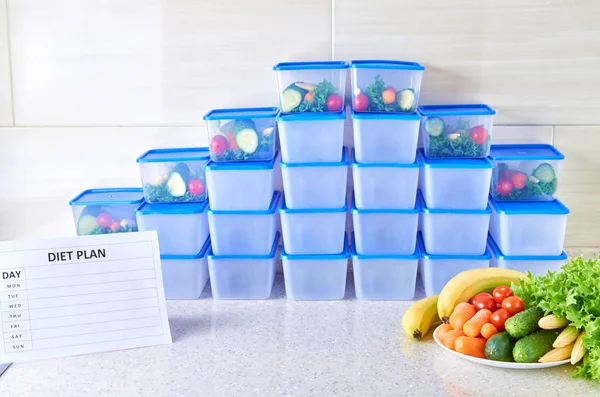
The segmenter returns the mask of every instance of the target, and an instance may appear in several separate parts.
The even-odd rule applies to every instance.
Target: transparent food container
[[[171,300],[190,300],[199,298],[208,280],[209,275],[206,255],[210,247],[210,238],[207,238],[200,251],[195,255],[161,255],[162,273],[166,299]]]
[[[138,227],[134,211],[143,201],[143,192],[141,188],[105,188],[101,189],[95,189],[85,190],[69,202],[72,209],[77,234],[81,236],[88,235],[104,234],[126,232],[138,232]]]
[[[156,149],[148,151],[137,159],[140,169],[145,201],[149,203],[201,202],[207,200],[207,192],[204,168],[210,157],[208,148],[182,148],[180,149]]]
[[[345,109],[345,102],[346,75],[348,66],[346,62],[336,61],[325,61],[321,62],[286,62],[277,64],[273,68],[276,73],[281,113],[329,112],[340,112]]]
[[[414,62],[383,60],[352,60],[349,65],[351,72],[352,94],[352,110],[360,112],[377,112],[394,113],[405,112],[410,113],[415,112],[418,103],[424,68],[421,64]]]
[[[153,230],[157,231],[160,251],[161,255],[195,255],[199,253],[209,235],[209,230],[206,209],[208,205],[208,200],[203,203],[168,204],[154,204],[144,203],[135,210],[139,231],[148,231]]]
[[[555,199],[558,186],[559,177],[564,155],[551,145],[539,144],[525,144],[521,145],[491,145],[490,158],[494,166],[494,171],[492,179],[491,192],[493,199],[500,201],[551,201]]]
[[[468,105],[436,105],[420,106],[418,111],[422,114],[421,131],[425,155],[432,158],[446,158],[450,157],[469,158],[483,158],[489,156],[493,122],[494,110],[485,104],[470,104]]]
[[[273,159],[275,155],[276,127],[276,118],[279,112],[277,108],[270,107],[264,108],[243,108],[221,109],[212,110],[204,116],[208,131],[210,156],[211,160],[216,162],[225,161],[265,161]]]

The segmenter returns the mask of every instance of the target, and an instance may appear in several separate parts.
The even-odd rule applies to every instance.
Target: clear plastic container
[[[356,161],[354,148],[352,154],[353,160],[351,164],[356,205],[357,209],[411,209],[415,207],[416,196],[421,162],[419,155],[412,164],[383,163],[361,163]]]
[[[421,171],[421,190],[428,208],[453,209],[485,209],[488,205],[488,198],[493,165],[488,159],[435,159],[423,157],[423,167]]]
[[[489,154],[493,123],[493,117],[496,112],[488,106],[483,104],[469,104],[467,105],[438,105],[420,106],[418,111],[422,114],[421,132],[424,147],[425,155],[432,158],[447,158],[451,157],[466,158],[486,158]]]
[[[221,162],[217,163],[210,161],[205,168],[208,188],[210,192],[210,205],[212,210],[226,210],[230,211],[251,210],[267,210],[270,205],[274,191],[275,167],[276,155],[273,160],[262,162],[234,163]]]
[[[209,230],[206,209],[208,205],[208,200],[203,203],[168,204],[152,204],[144,203],[135,210],[139,231],[157,230],[160,251],[161,255],[195,255],[199,253],[209,235]]]
[[[207,255],[208,259],[208,265],[211,283],[212,294],[215,299],[236,300],[267,299],[270,297],[275,275],[276,265],[276,252],[279,240],[279,233],[277,233],[271,247],[271,252],[267,255],[215,255],[211,249]]]
[[[414,62],[383,60],[352,60],[349,65],[351,72],[352,94],[352,110],[362,112],[397,113],[405,112],[412,113],[417,109],[423,73],[425,68],[421,64]]]
[[[342,112],[345,108],[345,99],[346,77],[348,65],[342,61],[323,61],[319,62],[285,62],[277,64],[273,68],[276,73],[281,113],[331,112]]]
[[[210,247],[210,238],[207,238],[204,243],[199,253],[195,255],[161,255],[162,274],[166,300],[190,300],[199,298],[207,282],[209,275],[206,255]]]
[[[431,254],[438,255],[481,255],[486,251],[487,237],[490,220],[490,215],[492,211],[489,206],[483,210],[449,209],[432,209],[427,207],[420,193],[418,198],[423,209],[421,216],[422,224],[422,233],[426,251]]]
[[[375,254],[363,255],[356,252],[353,234],[352,238],[351,255],[353,266],[354,281],[356,298],[366,300],[409,300],[413,299],[415,292],[418,263],[420,255],[415,243],[413,247],[413,253],[405,255],[389,254]]]
[[[279,112],[277,108],[270,107],[264,108],[243,108],[221,109],[212,110],[204,116],[208,130],[210,155],[211,160],[216,162],[225,161],[267,161],[273,159],[275,155],[276,127],[276,118]]]
[[[419,128],[421,117],[418,113],[395,114],[375,113],[364,113],[352,112],[351,116],[353,127],[354,146],[356,154],[356,161],[360,163],[398,163],[409,164],[414,162],[418,145]]]
[[[282,247],[280,256],[282,260],[286,293],[287,298],[293,300],[339,300],[344,298],[345,293],[348,259],[349,255],[347,246],[344,242],[344,247],[342,252],[337,254],[321,255],[293,255],[286,253],[285,243]]]
[[[271,250],[271,245],[277,231],[277,212],[282,194],[276,191],[273,195],[270,206],[267,210],[239,211],[220,211],[208,209],[208,217],[213,253],[217,255],[267,255]]]
[[[557,256],[562,254],[568,215],[570,211],[560,200],[551,201],[529,202],[512,202],[496,201],[490,198],[492,212],[490,224],[490,233],[501,251],[506,255],[513,256]]]
[[[554,256],[507,256],[503,254],[491,236],[490,234],[488,237],[488,247],[492,255],[490,267],[496,267],[512,269],[525,273],[529,271],[535,276],[543,276],[549,271],[555,272],[560,270],[567,260],[567,254],[563,251],[560,255]]]
[[[282,161],[286,163],[327,162],[341,162],[344,136],[344,124],[346,117],[345,111],[338,113],[324,113],[279,115],[277,119]]]
[[[491,145],[490,158],[494,166],[491,189],[491,196],[498,201],[551,201],[555,199],[558,186],[559,177],[564,155],[551,145],[539,144],[525,144],[521,145]]]
[[[138,232],[138,227],[134,211],[143,201],[143,192],[141,188],[105,188],[101,189],[95,189],[85,190],[69,202],[72,209],[77,234],[81,236],[86,235],[106,234],[124,232]]]
[[[358,254],[394,254],[409,255],[413,253],[415,249],[419,215],[421,208],[418,203],[411,209],[357,209],[353,199],[351,210],[353,221],[355,242],[354,246]]]
[[[346,147],[342,152],[342,160],[337,162],[286,163],[282,161],[280,163],[287,206],[291,209],[324,208],[339,208],[344,206],[346,199],[346,191],[348,167],[349,164]]]
[[[338,254],[344,251],[344,241],[346,221],[346,216],[348,209],[346,204],[342,208],[320,209],[291,209],[287,207],[286,202],[287,197],[284,196],[281,208],[279,210],[281,220],[283,240],[286,246],[286,252],[293,255],[332,254]]]

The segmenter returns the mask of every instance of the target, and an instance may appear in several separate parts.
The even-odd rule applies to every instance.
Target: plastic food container
[[[458,274],[466,270],[490,267],[491,255],[487,247],[482,255],[467,255],[463,254],[447,255],[436,255],[428,253],[425,249],[422,236],[419,233],[418,240],[419,248],[421,256],[419,263],[419,268],[426,296],[439,294],[448,281]]]
[[[510,201],[554,201],[558,185],[558,178],[564,157],[557,149],[550,145],[540,144],[526,144],[522,145],[491,145],[490,158],[494,166],[494,171],[492,179],[491,194],[495,200]]]
[[[421,126],[425,155],[434,158],[446,158],[450,157],[469,158],[483,158],[489,155],[492,130],[495,111],[485,104],[470,104],[468,105],[442,105],[420,106],[419,111],[423,117]]]
[[[271,252],[267,255],[216,255],[210,250],[208,254],[208,265],[211,283],[212,294],[215,299],[237,299],[241,300],[258,299],[267,299],[270,297],[275,275],[276,265],[276,252],[279,240],[279,233],[277,233],[271,247]]]
[[[200,202],[207,200],[206,182],[204,168],[210,157],[208,148],[184,148],[180,149],[156,149],[148,151],[136,160],[140,167],[142,183],[146,202],[151,203]]]
[[[357,253],[362,254],[396,254],[409,255],[414,253],[415,249],[419,215],[421,208],[419,204],[415,205],[412,209],[357,209],[353,200],[351,211],[353,220],[355,243],[354,247]]]
[[[361,209],[413,209],[415,205],[417,189],[419,177],[419,169],[421,165],[420,155],[412,164],[382,163],[360,163],[356,161],[354,149],[352,153],[353,159],[351,166],[353,169],[353,180],[356,208]]]
[[[207,186],[210,192],[210,202],[211,210],[231,210],[235,211],[244,210],[267,210],[270,205],[274,191],[275,161],[277,156],[271,160],[263,162],[239,163],[209,162],[206,167]]]
[[[378,163],[382,162],[410,164],[414,162],[418,143],[419,129],[421,117],[418,113],[395,114],[377,113],[361,113],[352,111],[352,117],[354,144],[356,155],[356,161],[360,163]]]
[[[73,212],[76,230],[77,234],[81,236],[88,235],[103,234],[125,232],[138,232],[138,227],[134,211],[143,201],[143,191],[139,188],[108,188],[106,189],[97,189],[85,190],[69,202]]]
[[[411,113],[416,111],[424,68],[421,64],[413,62],[382,60],[352,60],[350,64],[352,88],[352,110],[363,112],[382,112],[391,113],[406,112]]]
[[[491,236],[488,236],[488,247],[492,254],[491,267],[507,268],[523,272],[530,272],[535,276],[543,276],[549,271],[555,272],[560,270],[567,260],[567,254],[563,251],[560,255],[554,256],[507,256],[503,254]]]
[[[260,108],[243,108],[221,109],[212,110],[202,118],[206,121],[210,143],[210,157],[212,161],[264,161],[273,159],[275,155],[276,125],[276,118],[279,112],[277,108],[271,107],[262,107]]]
[[[351,256],[353,263],[353,268],[355,291],[357,299],[372,300],[409,300],[413,299],[415,291],[418,263],[420,255],[416,245],[413,246],[413,253],[407,255],[387,254],[375,254],[363,255],[356,252],[353,235],[352,237]]]
[[[281,250],[281,254],[287,298],[293,300],[339,300],[344,298],[345,293],[348,259],[348,247],[344,242],[344,247],[342,252],[337,254],[321,255],[292,255],[287,253],[284,245]]]
[[[561,255],[564,243],[567,219],[570,210],[559,200],[532,203],[514,202],[500,202],[490,199],[492,212],[490,224],[490,233],[501,251],[506,255],[515,256],[556,256]]]
[[[208,217],[213,253],[217,255],[267,255],[271,250],[272,242],[277,231],[277,212],[281,196],[281,192],[274,192],[270,205],[267,210],[240,211],[220,211],[208,209]]]
[[[348,210],[347,204],[340,208],[320,209],[289,209],[286,204],[287,197],[284,196],[281,208],[279,210],[281,219],[283,240],[285,244],[287,253],[295,255],[330,254],[340,254],[344,249],[346,214]]]
[[[489,190],[493,166],[487,158],[477,159],[435,159],[423,157],[423,167],[421,171],[421,190],[428,208],[457,209],[485,209],[488,205]]]
[[[348,167],[349,163],[347,155],[347,150],[345,147],[342,152],[342,161],[333,162],[286,163],[282,161],[280,163],[286,200],[288,208],[293,209],[322,208],[339,208],[344,206],[346,199],[346,191]]]
[[[198,299],[200,296],[207,282],[209,276],[206,255],[211,245],[210,238],[207,238],[200,251],[195,255],[161,255],[162,273],[166,299],[173,300],[179,300]]]
[[[206,209],[208,205],[208,200],[203,203],[168,204],[152,204],[144,203],[135,210],[139,231],[157,230],[160,251],[161,255],[198,255],[209,235],[208,223]]]
[[[422,233],[426,252],[436,255],[458,254],[463,255],[482,255],[486,250],[488,229],[490,222],[490,215],[492,211],[489,206],[483,210],[449,209],[434,209],[427,207],[420,193],[418,199],[420,201],[423,211],[421,215],[422,225]]]
[[[277,64],[272,68],[276,71],[281,113],[328,112],[340,112],[345,109],[345,102],[346,74],[348,66],[346,62],[334,61],[325,61],[321,62],[286,62]]]
[[[338,113],[316,113],[308,115],[292,114],[278,116],[277,120],[281,151],[282,162],[291,163],[318,162],[341,162],[344,133],[344,124],[346,117],[345,111]]]

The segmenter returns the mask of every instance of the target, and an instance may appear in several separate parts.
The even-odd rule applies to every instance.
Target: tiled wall
[[[594,0],[376,0],[372,1],[346,0],[0,0],[0,235],[0,239],[73,234],[68,200],[83,188],[140,184],[135,157],[150,147],[205,145],[207,136],[201,117],[209,108],[276,104],[274,75],[271,68],[277,61],[370,58],[417,60],[426,65],[422,99],[423,103],[460,102],[486,102],[498,110],[493,139],[498,142],[554,142],[567,157],[560,182],[560,196],[571,209],[566,244],[571,247],[600,247],[600,111],[600,3]]]

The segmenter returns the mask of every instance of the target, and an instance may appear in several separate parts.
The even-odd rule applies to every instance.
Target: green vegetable
[[[586,331],[583,343],[587,352],[582,363],[576,367],[573,376],[600,381],[600,257],[586,260],[581,257],[571,258],[563,267],[561,272],[548,272],[545,276],[535,277],[528,271],[526,282],[511,286],[515,295],[520,296],[529,305],[537,305],[547,313],[552,313],[559,317],[566,317],[577,329]]]
[[[553,167],[549,163],[544,163],[539,166],[533,171],[532,175],[536,178],[542,183],[549,183],[553,181],[556,177]]]
[[[534,306],[514,315],[507,320],[506,319],[505,326],[506,332],[516,339],[521,338],[534,332],[539,330],[538,322],[544,315],[544,311],[538,307]]]
[[[556,193],[559,179],[555,178],[550,182],[546,183],[532,181],[531,176],[527,180],[525,188],[521,189],[514,189],[508,196],[501,196],[494,191],[494,198],[498,200],[512,201],[527,200],[536,200],[545,196],[551,196]]]
[[[312,101],[304,101],[296,108],[291,111],[295,112],[322,112],[327,110],[326,105],[327,99],[329,95],[338,93],[338,91],[334,85],[330,82],[324,79],[322,82],[318,83],[312,91],[313,97]]]
[[[239,148],[246,153],[251,154],[257,151],[258,145],[258,136],[257,129],[255,124],[252,120],[248,119],[243,119],[235,121],[233,128],[234,135],[235,137],[235,141]]]
[[[430,136],[435,137],[439,136],[443,133],[445,125],[444,121],[440,118],[438,117],[428,117],[424,124],[424,128],[425,130]]]
[[[562,330],[540,330],[517,341],[513,350],[513,356],[515,361],[519,363],[536,363],[545,354],[553,349],[552,344]]]
[[[485,354],[486,358],[497,361],[502,361],[509,362],[513,361],[513,357],[512,353],[516,342],[516,340],[509,335],[509,334],[505,332],[501,332],[492,336],[485,344]]]
[[[169,192],[173,197],[180,197],[185,195],[187,191],[187,185],[185,181],[179,173],[173,171],[169,177],[166,184]]]
[[[448,138],[445,134],[435,137],[430,137],[427,153],[426,153],[428,157],[461,157],[465,158],[472,157],[484,157],[488,151],[489,142],[484,145],[478,145],[465,133],[460,133],[458,137],[453,140]]]
[[[409,88],[398,91],[396,95],[397,100],[400,110],[404,112],[413,112],[415,108],[416,102],[416,98],[414,90]]]
[[[234,150],[228,149],[220,155],[215,156],[217,161],[242,161],[251,159],[256,160],[272,160],[274,153],[274,145],[275,134],[273,133],[267,135],[261,134],[257,149],[252,153],[248,153],[242,150]],[[236,138],[236,142],[241,149],[241,147]]]
[[[81,236],[89,235],[93,234],[94,230],[99,227],[96,220],[96,216],[91,215],[87,215],[82,213],[79,218],[77,224],[77,234]]]
[[[281,111],[287,113],[295,111],[302,102],[305,95],[308,91],[299,87],[295,83],[291,83],[282,93],[281,96]]]
[[[380,75],[377,75],[374,82],[366,87],[365,94],[368,96],[369,100],[368,110],[378,112],[397,112],[401,109],[397,101],[388,104],[383,100],[382,95],[383,91],[387,88],[383,80]]]

